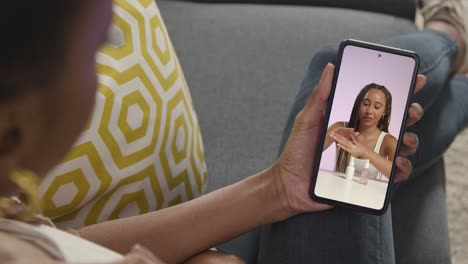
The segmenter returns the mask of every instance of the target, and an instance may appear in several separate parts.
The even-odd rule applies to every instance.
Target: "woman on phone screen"
[[[354,166],[357,173],[364,169],[366,163],[369,162],[369,178],[374,179],[378,177],[379,172],[389,179],[397,145],[397,140],[394,136],[390,135],[388,130],[391,116],[392,96],[386,87],[382,85],[372,83],[365,86],[359,93],[354,103],[350,118],[348,122],[337,122],[328,128],[324,146],[324,150],[328,148],[334,141],[339,149],[336,164],[336,171],[344,173],[348,165],[351,158],[354,158]]]

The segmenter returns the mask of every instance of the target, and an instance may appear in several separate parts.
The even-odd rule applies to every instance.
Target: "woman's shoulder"
[[[384,136],[384,137],[383,141],[394,142],[395,142],[396,144],[397,140],[394,136],[389,133],[385,133]]]
[[[385,147],[389,147],[393,149],[396,148],[397,143],[397,139],[392,135],[390,133],[386,133],[384,136],[382,143],[383,146]]]

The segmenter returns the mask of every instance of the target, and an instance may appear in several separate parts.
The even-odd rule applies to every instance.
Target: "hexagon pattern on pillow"
[[[41,185],[40,190],[44,206],[45,215],[51,217],[58,226],[75,228],[100,222],[145,213],[173,205],[193,198],[202,194],[207,180],[207,175],[200,130],[189,91],[180,66],[159,11],[154,0],[116,0],[114,6],[114,17],[109,33],[108,43],[102,48],[97,57],[99,83],[96,107],[87,127],[71,151],[60,165],[50,172]]]

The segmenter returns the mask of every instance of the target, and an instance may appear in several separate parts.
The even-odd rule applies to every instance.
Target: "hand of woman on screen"
[[[356,137],[359,136],[359,132],[357,130],[356,132],[354,128],[351,128],[341,127],[334,130],[330,133],[330,136],[335,135],[339,135],[345,138],[351,140],[354,144],[356,141]]]
[[[338,147],[346,151],[352,155],[354,157],[360,159],[368,159],[370,155],[368,154],[372,152],[372,150],[368,148],[368,147],[358,142],[357,141],[354,136],[351,135],[349,139],[335,133],[331,133],[331,136],[336,143]]]

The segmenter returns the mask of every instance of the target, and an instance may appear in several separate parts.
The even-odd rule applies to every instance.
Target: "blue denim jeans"
[[[371,264],[380,263],[396,263],[392,221],[392,210],[390,206],[388,211],[382,216],[369,215],[340,208],[318,213],[301,214],[282,222],[266,226],[248,235],[257,240],[260,234],[257,259],[259,263],[324,263],[328,264],[349,263]],[[453,40],[435,31],[425,30],[410,34],[395,37],[382,42],[382,44],[401,48],[417,52],[421,59],[420,73],[426,75],[428,81],[424,89],[414,96],[413,101],[420,103],[425,111],[423,119],[408,130],[418,134],[420,142],[418,152],[411,158],[415,168],[411,177],[424,177],[423,171],[436,163],[456,136],[466,126],[468,119],[468,81],[463,76],[451,76],[451,70],[457,51],[457,45]],[[290,112],[279,150],[281,152],[288,139],[296,116],[303,107],[319,80],[322,70],[329,61],[335,65],[338,46],[326,46],[313,56],[308,67],[305,78],[302,82]],[[450,263],[450,256],[448,238],[443,237],[439,250],[444,252],[419,252],[423,254],[430,254],[434,263]],[[446,232],[439,232],[446,236],[447,226],[434,226],[433,234],[438,234],[437,229],[440,228]],[[236,254],[236,249],[230,248],[225,251]]]

